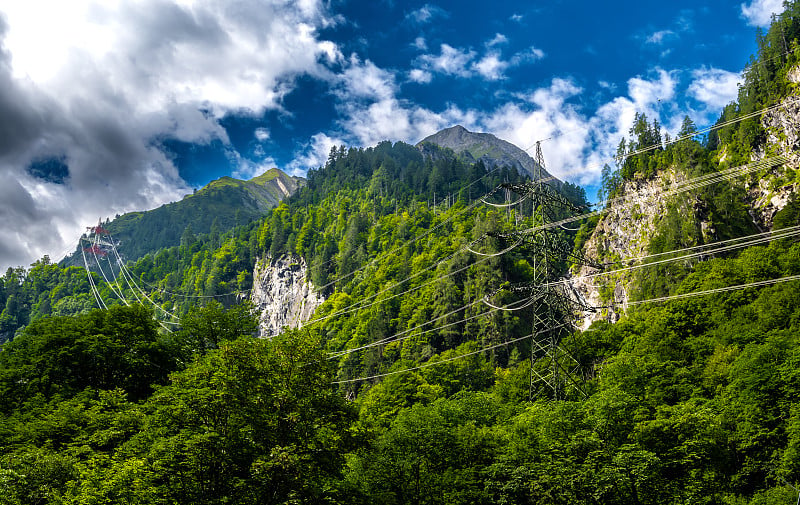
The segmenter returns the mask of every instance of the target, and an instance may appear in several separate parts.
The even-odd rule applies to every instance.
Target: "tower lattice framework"
[[[549,225],[565,218],[581,214],[584,210],[571,202],[553,187],[550,178],[543,178],[544,160],[539,142],[537,142],[533,180],[522,184],[503,184],[505,188],[532,201],[532,215],[534,226],[529,230],[495,235],[503,241],[515,240],[529,252],[533,273],[533,281],[503,288],[510,292],[525,295],[532,314],[533,327],[530,354],[530,398],[548,396],[557,400],[564,399],[567,387],[573,387],[583,392],[583,381],[579,362],[561,346],[564,338],[574,332],[577,313],[594,310],[581,300],[562,277],[569,263],[600,267],[574,250],[560,228]]]

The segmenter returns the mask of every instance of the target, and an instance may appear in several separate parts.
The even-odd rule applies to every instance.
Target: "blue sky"
[[[541,138],[549,172],[593,190],[601,169],[638,111],[658,120],[673,135],[686,113],[700,126],[715,122],[722,107],[735,97],[740,73],[755,48],[756,28],[768,26],[770,14],[782,10],[780,0],[635,2],[631,1],[569,2],[330,0],[271,1],[255,0],[74,0],[0,0],[0,266],[25,265],[46,253],[57,259],[74,245],[83,227],[104,218],[177,200],[193,189],[225,174],[247,179],[275,166],[297,175],[323,164],[332,145],[369,146],[385,139],[414,143],[443,128],[459,123],[471,130],[490,132],[525,149]]]

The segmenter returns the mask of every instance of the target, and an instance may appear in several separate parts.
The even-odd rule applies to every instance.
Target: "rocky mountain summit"
[[[465,162],[470,163],[481,161],[489,169],[501,166],[511,166],[533,178],[537,167],[536,161],[525,151],[512,143],[498,138],[494,134],[470,132],[462,126],[458,125],[445,129],[427,137],[417,144],[417,148],[425,155],[433,154],[428,146],[432,144],[452,150],[455,155]],[[542,170],[542,177],[547,178],[552,176],[546,171]]]

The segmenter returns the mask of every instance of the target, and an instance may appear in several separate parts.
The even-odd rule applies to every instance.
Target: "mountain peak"
[[[427,137],[416,145],[425,154],[425,144],[434,144],[444,148],[451,149],[459,158],[472,163],[480,161],[489,169],[501,166],[511,166],[533,178],[537,167],[536,162],[526,152],[510,142],[501,139],[490,133],[483,133],[471,132],[461,125],[454,125]],[[546,178],[551,176],[543,169],[541,177]]]

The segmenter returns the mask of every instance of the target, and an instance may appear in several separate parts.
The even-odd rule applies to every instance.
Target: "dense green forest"
[[[412,503],[629,504],[696,503],[740,505],[796,503],[800,486],[800,292],[794,282],[631,306],[618,323],[600,321],[560,342],[579,366],[563,399],[530,395],[532,313],[527,310],[491,310],[482,299],[510,308],[516,299],[511,287],[531,281],[536,257],[529,249],[509,247],[502,237],[542,223],[527,204],[503,206],[516,198],[500,186],[525,182],[515,170],[465,164],[449,153],[427,158],[408,144],[385,142],[368,149],[333,148],[325,165],[309,173],[306,186],[257,221],[224,232],[183,230],[179,245],[148,254],[127,266],[159,307],[181,316],[175,332],[158,326],[159,308],[123,305],[102,275],[92,275],[109,307],[98,310],[83,268],[61,267],[44,258],[27,269],[10,269],[0,280],[0,336],[7,340],[0,351],[0,503]],[[627,182],[651,179],[671,169],[696,178],[748,162],[755,153],[770,149],[758,117],[732,123],[701,136],[688,116],[676,142],[661,137],[661,127],[640,113],[619,148],[617,166],[604,168],[601,201],[620,196]],[[800,275],[800,241],[785,239],[722,254],[641,268],[631,280],[632,302]],[[255,259],[286,254],[305,258],[313,284],[328,297],[307,325],[268,340],[254,338],[258,322],[241,295],[251,287]],[[715,241],[754,233],[741,180],[696,188],[673,200],[647,247],[653,255],[708,242],[697,216],[713,224]],[[800,2],[792,2],[759,40],[759,54],[748,65],[738,101],[725,109],[718,125],[772,105],[795,90],[785,76],[798,62]],[[579,249],[602,217],[596,215],[577,230],[559,229],[558,236]],[[800,205],[792,201],[772,219],[775,230],[800,224]],[[565,183],[561,190],[576,207],[587,205],[582,189]],[[786,170],[773,184],[793,184],[795,172]]]

